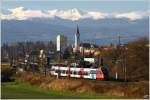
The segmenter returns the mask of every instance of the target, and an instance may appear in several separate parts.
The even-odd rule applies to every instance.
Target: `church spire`
[[[80,43],[80,37],[79,28],[77,24],[77,32],[75,34],[75,51],[76,53],[79,49]]]
[[[80,35],[79,30],[78,24],[77,26],[77,34]]]

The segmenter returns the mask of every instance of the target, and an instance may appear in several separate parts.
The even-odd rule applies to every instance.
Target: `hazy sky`
[[[63,10],[75,8],[82,10],[92,10],[96,11],[113,12],[120,12],[137,11],[144,11],[148,10],[148,0],[116,0],[110,1],[112,0],[85,0],[87,1],[83,0],[82,1],[76,0],[69,1],[61,0],[58,1],[54,0],[36,0],[3,0],[2,3],[2,7],[1,7],[4,11],[8,9],[11,9],[19,7],[24,7],[30,9],[48,10],[51,9],[58,9]]]

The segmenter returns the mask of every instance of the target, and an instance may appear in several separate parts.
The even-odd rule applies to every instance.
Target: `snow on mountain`
[[[5,19],[10,20],[10,19],[21,20],[26,20],[26,19],[38,17],[39,18],[53,18],[58,17],[62,19],[65,19],[75,21],[77,20],[90,18],[95,20],[107,18],[126,18],[130,20],[142,19],[143,17],[148,16],[148,13],[146,12],[136,11],[120,13],[119,12],[115,13],[109,13],[98,11],[82,11],[75,8],[67,10],[57,10],[59,9],[49,10],[45,11],[39,10],[28,9],[23,7],[18,7],[13,9],[9,9],[7,10],[11,13],[7,14],[1,14],[1,19]]]

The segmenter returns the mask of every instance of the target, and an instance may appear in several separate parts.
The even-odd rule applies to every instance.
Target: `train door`
[[[90,72],[90,79],[96,79],[96,69],[91,69]]]

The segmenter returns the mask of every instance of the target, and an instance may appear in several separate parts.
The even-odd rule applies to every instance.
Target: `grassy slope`
[[[1,88],[2,92],[1,94],[3,99],[6,98],[12,99],[10,98],[17,99],[45,99],[47,98],[52,99],[57,98],[57,99],[61,98],[63,99],[68,98],[72,99],[77,98],[75,99],[80,98],[80,99],[85,98],[93,99],[98,98],[120,98],[122,97],[117,97],[105,95],[89,94],[82,94],[76,93],[66,92],[62,92],[50,91],[34,87],[30,85],[22,83],[14,82],[10,82],[12,83],[2,83],[2,87]]]

